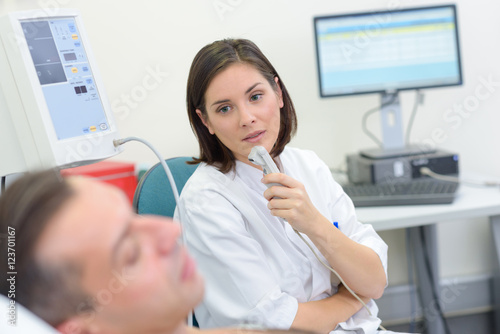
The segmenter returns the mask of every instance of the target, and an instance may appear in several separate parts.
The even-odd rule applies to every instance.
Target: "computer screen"
[[[109,127],[106,115],[98,92],[95,85],[95,80],[88,59],[85,48],[81,41],[79,32],[74,17],[37,20],[22,20],[21,24],[48,108],[58,140],[76,137],[93,132],[109,131]]]
[[[403,9],[394,11],[358,13],[315,17],[314,21],[317,61],[319,77],[320,95],[326,97],[379,92],[392,92],[402,90],[458,85],[462,84],[462,76],[459,46],[457,18],[455,5],[445,5],[432,7]]]
[[[57,15],[40,15],[40,11],[31,11],[10,13],[0,19],[0,67],[2,75],[0,79],[0,140],[11,143],[8,147],[0,148],[0,176],[37,168],[62,167],[72,167],[104,159],[119,153],[122,149],[114,147],[113,140],[119,138],[110,105],[107,99],[83,25],[80,13],[76,10],[60,9]]]

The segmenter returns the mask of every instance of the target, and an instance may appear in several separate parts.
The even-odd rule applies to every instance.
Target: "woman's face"
[[[247,159],[252,147],[259,145],[264,147],[269,153],[277,140],[280,128],[280,109],[283,105],[282,93],[278,84],[275,90],[258,70],[249,64],[237,63],[231,65],[213,78],[205,94],[205,100],[207,113],[205,118],[199,110],[195,110],[211,134],[216,136],[234,155],[236,159],[253,166]],[[278,83],[277,76],[274,81]]]

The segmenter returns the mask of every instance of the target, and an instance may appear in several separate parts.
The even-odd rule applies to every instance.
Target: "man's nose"
[[[159,252],[163,254],[167,254],[171,252],[174,247],[176,247],[179,238],[181,234],[181,227],[179,223],[173,221],[169,221],[159,225],[157,230],[153,232],[156,239],[156,244]]]

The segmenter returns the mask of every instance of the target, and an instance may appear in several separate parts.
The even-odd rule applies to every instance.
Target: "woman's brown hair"
[[[193,158],[192,164],[203,162],[216,166],[221,172],[226,173],[235,167],[235,158],[231,151],[214,135],[209,132],[196,112],[198,108],[206,120],[207,114],[205,103],[205,93],[214,77],[232,64],[239,63],[249,64],[259,71],[274,89],[279,91],[274,78],[278,78],[278,85],[281,90],[284,104],[280,111],[280,128],[277,140],[270,153],[274,157],[280,154],[296,132],[297,120],[294,106],[283,81],[267,58],[253,42],[245,39],[226,39],[211,43],[202,48],[195,57],[191,66],[187,86],[187,109],[191,127],[197,138],[200,149],[200,158]]]

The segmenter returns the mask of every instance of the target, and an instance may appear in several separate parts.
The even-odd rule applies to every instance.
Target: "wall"
[[[291,93],[298,111],[299,131],[292,145],[313,150],[332,167],[342,166],[345,155],[373,145],[360,129],[362,113],[380,103],[377,95],[323,99],[319,98],[314,47],[312,17],[317,15],[437,4],[435,1],[399,1],[361,0],[357,1],[239,0],[144,1],[48,0],[0,0],[0,14],[15,10],[39,9],[42,15],[64,7],[80,8],[97,62],[122,135],[142,137],[152,142],[165,157],[197,154],[197,144],[189,126],[185,108],[185,87],[190,63],[196,52],[207,43],[226,37],[242,37],[254,40],[274,64]],[[425,101],[416,118],[412,138],[414,142],[437,144],[441,148],[460,152],[462,171],[500,178],[500,158],[495,148],[500,141],[500,131],[496,131],[500,122],[500,71],[498,63],[500,56],[500,22],[497,17],[500,10],[500,2],[492,0],[458,1],[458,7],[465,85],[424,91]],[[488,224],[484,218],[471,221],[445,222],[439,226],[441,277],[448,277],[490,273],[494,264]],[[399,284],[407,281],[403,230],[380,233],[390,246],[390,284]],[[153,163],[157,160],[148,149],[138,144],[129,144],[117,160]],[[404,117],[408,119],[415,93],[410,91],[401,94]],[[432,133],[441,128],[444,134],[436,141]],[[486,87],[490,96],[477,98],[478,89],[484,92]],[[378,128],[377,117],[368,124],[376,132]],[[456,112],[460,107],[465,112],[460,115]],[[446,115],[455,117],[452,122]]]

